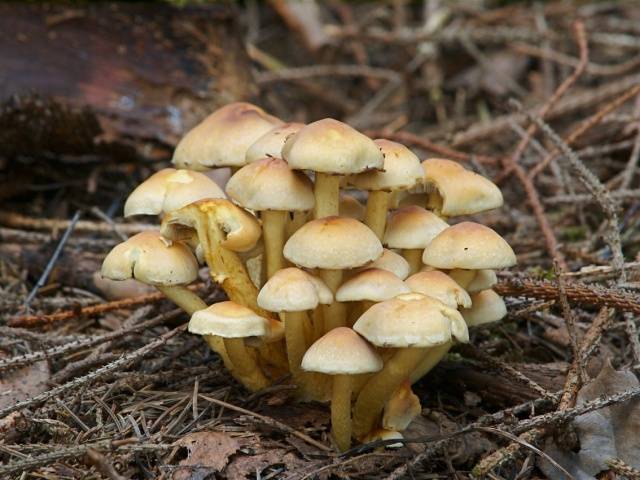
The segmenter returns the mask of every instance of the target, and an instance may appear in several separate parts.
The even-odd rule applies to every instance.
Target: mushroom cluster
[[[217,110],[187,134],[176,147],[172,167],[155,173],[131,193],[125,205],[125,215],[160,215],[160,230],[141,233],[115,247],[103,261],[102,276],[116,280],[135,279],[156,287],[191,316],[189,331],[203,336],[236,380],[253,392],[289,376],[300,401],[331,401],[332,437],[339,451],[349,449],[353,438],[362,441],[399,437],[422,408],[410,386],[433,368],[456,342],[468,342],[468,327],[501,319],[506,313],[504,302],[491,288],[496,282],[495,270],[515,265],[516,257],[507,242],[489,227],[466,221],[449,226],[450,217],[474,214],[502,206],[502,195],[494,183],[450,160],[420,159],[405,146],[385,139],[373,140],[333,118],[307,124],[285,123],[249,103],[233,103]],[[187,286],[196,279],[200,265],[206,265],[211,277],[226,293],[229,300],[208,306]],[[223,168],[232,170],[226,186],[215,183]]]

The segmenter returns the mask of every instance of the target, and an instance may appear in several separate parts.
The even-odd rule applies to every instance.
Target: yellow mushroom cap
[[[376,346],[401,348],[410,347],[427,347],[434,346],[449,342],[453,336],[462,342],[468,342],[468,333],[466,325],[460,313],[437,300],[418,293],[411,293],[402,295],[374,305],[361,315],[352,328]]]
[[[412,205],[396,210],[389,216],[383,239],[383,243],[390,248],[409,249],[421,249],[426,247],[437,235],[448,227],[448,224],[436,215],[429,211],[418,206]]]
[[[391,272],[385,270],[372,268],[361,271],[342,284],[336,292],[336,300],[340,302],[367,300],[377,302],[387,300],[401,294],[411,292],[410,288],[399,278]]]
[[[256,140],[248,149],[246,153],[246,162],[250,163],[266,157],[282,158],[281,152],[285,142],[290,136],[296,133],[306,125],[300,123],[285,123],[270,130]]]
[[[198,201],[180,209],[169,213],[162,219],[161,232],[164,237],[173,240],[180,240],[193,237],[193,231],[202,219],[215,223],[221,230],[225,237],[221,244],[225,248],[238,252],[246,252],[251,250],[256,244],[261,235],[261,227],[256,218],[248,212],[225,199],[211,199]]]
[[[467,215],[497,208],[503,205],[503,196],[499,189],[494,183],[482,176],[464,168],[457,162],[441,159],[428,159],[422,162],[426,190],[437,190],[442,200],[439,213],[448,216]]]
[[[217,335],[226,338],[240,338],[269,335],[270,325],[267,319],[258,315],[250,309],[246,307],[231,301],[224,301],[212,305],[205,309],[197,311],[191,317],[188,328],[191,333],[202,335]]]
[[[371,345],[350,328],[344,327],[339,327],[331,330],[312,345],[305,354],[302,360],[301,366],[303,370],[335,375],[342,374],[351,375],[376,372],[382,369],[383,363],[381,358]]]
[[[312,123],[305,126],[294,135],[288,138],[282,150],[282,156],[293,169],[304,170],[311,170],[324,173],[345,175],[358,173],[373,169],[379,169],[383,167],[384,159],[382,153],[376,144],[369,138],[346,124],[333,119],[326,118]]]
[[[433,239],[424,250],[423,257],[423,263],[439,269],[471,269],[476,270],[506,268],[516,264],[516,258],[514,252],[506,241],[492,229],[483,225],[472,222],[462,222],[444,230]]]
[[[193,170],[205,170],[215,167],[245,165],[246,151],[257,139],[276,126],[281,125],[282,121],[268,114],[260,108],[249,103],[239,102],[229,104],[220,108],[208,116],[185,135],[178,144],[174,153],[172,162],[178,167]]]
[[[340,193],[339,206],[339,216],[344,217],[349,217],[361,221],[365,218],[366,207],[355,198],[351,195]]]
[[[270,210],[303,211],[313,209],[315,201],[312,182],[307,176],[300,172],[292,170],[284,160],[277,158],[265,158],[246,165],[240,169],[231,177],[226,186],[227,193],[233,201],[248,209],[259,211]]]
[[[493,287],[497,282],[497,277],[495,271],[490,269],[474,270],[453,269],[448,272],[448,275],[452,278],[470,294],[476,293]]]
[[[333,300],[333,295],[331,291],[322,280],[298,268],[291,267],[277,271],[265,284],[260,291],[257,298],[258,305],[266,310],[274,312],[290,312],[312,310],[320,304],[331,304]]]
[[[362,269],[376,268],[389,271],[401,279],[406,279],[410,272],[410,267],[407,261],[402,256],[391,250],[387,249],[383,249],[382,255],[377,259],[365,265]]]
[[[491,289],[489,289],[471,295],[472,303],[472,308],[460,310],[468,326],[475,326],[500,320],[507,314],[506,306],[501,296]]]
[[[226,198],[225,194],[214,181],[202,173],[185,170],[178,170],[171,168],[166,168],[155,173],[137,187],[128,197],[124,206],[124,213],[125,217],[133,215],[157,215],[178,209],[195,201],[205,198]]]
[[[441,271],[433,270],[425,272],[419,272],[411,276],[405,280],[406,285],[413,291],[436,299],[448,306],[452,308],[458,308],[458,306],[471,307],[471,300],[468,293],[450,277]]]
[[[395,391],[385,405],[383,414],[382,425],[385,430],[402,431],[408,427],[412,420],[421,414],[422,408],[418,396],[413,393],[410,382],[405,380]]]
[[[405,146],[399,143],[384,139],[378,139],[373,141],[381,150],[384,156],[384,162],[383,171],[370,171],[351,176],[347,179],[349,184],[361,190],[375,190],[390,191],[410,188],[423,180],[423,171],[418,158],[412,151]]]
[[[334,216],[317,219],[309,222],[296,231],[285,244],[283,253],[285,258],[297,265],[307,268],[338,269],[346,269],[358,267],[379,257],[382,253],[382,246],[376,236],[368,227],[354,219]]]

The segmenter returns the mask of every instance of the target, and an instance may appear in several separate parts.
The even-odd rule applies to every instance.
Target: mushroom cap
[[[202,173],[185,170],[178,170],[171,168],[166,168],[153,174],[136,188],[128,197],[124,206],[124,216],[139,215],[157,215],[178,209],[195,201],[205,198],[226,198],[225,194],[214,181]]]
[[[287,138],[296,133],[305,126],[303,123],[285,123],[275,127],[267,132],[250,145],[246,152],[246,162],[250,163],[266,157],[282,158],[282,149]]]
[[[198,275],[198,263],[194,255],[188,247],[181,243],[173,243],[164,239],[158,231],[146,231],[137,234],[113,248],[103,261],[101,272],[103,277],[113,280],[125,280],[133,278],[147,284],[168,286],[175,285],[185,285],[194,281]]]
[[[349,184],[361,190],[374,190],[391,191],[401,189],[408,189],[422,181],[424,173],[418,158],[412,151],[405,146],[399,143],[384,139],[378,139],[373,141],[380,149],[384,156],[384,162],[383,171],[370,171],[351,176],[347,179]]]
[[[365,216],[366,208],[363,204],[358,201],[354,196],[346,194],[341,192],[339,202],[339,215],[342,217],[349,217],[355,219],[359,221],[363,221]]]
[[[412,347],[429,347],[449,342],[453,336],[462,342],[468,342],[468,333],[466,325],[460,313],[437,300],[418,293],[411,293],[398,296],[390,300],[375,304],[362,314],[352,328],[376,346],[401,348]]]
[[[335,375],[342,374],[351,375],[376,372],[382,369],[383,365],[382,359],[371,345],[350,328],[344,327],[339,327],[331,330],[309,347],[302,360],[301,366],[303,370]]]
[[[462,315],[468,326],[475,326],[500,320],[508,313],[503,298],[493,290],[489,289],[471,295],[472,303],[471,308],[461,310]]]
[[[312,182],[307,176],[300,172],[292,170],[284,160],[277,158],[265,158],[248,164],[241,168],[231,177],[226,186],[227,193],[233,201],[248,209],[259,211],[270,210],[301,211],[312,210],[315,202]]]
[[[377,259],[363,266],[362,269],[376,268],[389,271],[401,279],[406,279],[410,272],[410,267],[407,261],[402,256],[391,250],[384,248],[381,256]]]
[[[401,294],[411,292],[410,288],[399,278],[391,272],[381,269],[374,268],[361,271],[342,284],[336,292],[336,300],[340,302],[368,300],[376,302],[387,300]]]
[[[385,405],[383,414],[382,425],[385,430],[402,431],[408,427],[412,420],[421,414],[422,408],[418,396],[413,393],[410,382],[406,380],[397,388]]]
[[[358,267],[379,257],[382,253],[382,246],[378,238],[368,227],[354,219],[343,217],[331,216],[310,221],[294,233],[285,244],[283,252],[285,258],[297,265],[308,268],[337,269],[346,269]]]
[[[274,312],[290,312],[312,310],[320,304],[331,304],[333,300],[333,295],[331,291],[322,280],[298,268],[292,267],[278,270],[264,285],[260,291],[257,298],[258,305],[266,310]]]
[[[307,125],[300,130],[294,135],[288,138],[282,150],[282,156],[293,169],[304,170],[311,170],[324,173],[345,175],[358,173],[373,169],[382,169],[384,162],[383,154],[375,143],[368,137],[346,124],[330,118],[326,118]]]
[[[224,199],[209,199],[192,203],[176,211],[168,213],[163,219],[161,227],[161,232],[164,237],[173,240],[181,240],[187,238],[192,238],[194,229],[196,230],[201,221],[204,226],[218,225],[225,238],[221,243],[223,247],[236,252],[246,252],[251,250],[256,244],[261,235],[261,227],[256,218],[245,210]]]
[[[188,328],[191,333],[202,335],[217,335],[226,338],[239,338],[252,337],[256,336],[260,337],[268,335],[271,327],[267,319],[258,315],[250,309],[244,306],[231,301],[224,301],[212,305],[202,310],[196,311],[191,317]]]
[[[266,343],[274,343],[283,339],[285,335],[285,331],[284,322],[272,318],[268,318],[268,330],[266,334],[262,336],[248,337],[245,340],[246,345],[257,348]]]
[[[446,273],[436,270],[426,272],[419,272],[411,276],[405,280],[406,285],[413,291],[436,299],[448,306],[455,309],[459,306],[471,307],[471,300],[468,293],[450,277]]]
[[[474,270],[453,269],[447,273],[452,278],[470,294],[476,293],[493,287],[497,282],[497,277],[495,271],[490,269]]]
[[[389,217],[387,223],[383,239],[383,243],[390,248],[411,249],[421,249],[426,247],[437,235],[448,227],[447,223],[435,214],[419,206],[411,205],[394,211]]]
[[[442,204],[440,208],[440,213],[447,216],[469,215],[497,208],[503,205],[503,197],[501,192],[495,184],[486,178],[463,167],[458,163],[450,160],[440,159],[428,159],[422,162],[426,190],[436,189],[442,199]]]
[[[244,165],[247,150],[257,139],[283,122],[256,106],[245,102],[235,102],[222,107],[212,113],[185,135],[180,141],[175,149],[172,162],[178,167],[193,170],[205,170],[215,167]]]
[[[483,225],[472,222],[462,222],[444,230],[431,241],[423,252],[423,263],[439,269],[474,269],[472,270],[506,268],[516,264],[516,258],[514,252],[506,241],[492,229]]]

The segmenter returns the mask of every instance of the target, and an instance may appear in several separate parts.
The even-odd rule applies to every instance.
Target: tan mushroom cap
[[[384,162],[383,171],[370,171],[351,176],[347,179],[349,184],[359,189],[372,191],[373,190],[391,191],[411,188],[423,180],[423,171],[418,158],[412,151],[405,146],[399,143],[384,139],[378,139],[373,141],[380,149],[384,156]]]
[[[399,278],[403,280],[407,278],[410,272],[410,267],[407,261],[402,256],[391,250],[384,248],[381,256],[377,259],[365,265],[362,269],[376,268],[389,271]]]
[[[330,174],[349,175],[383,167],[384,159],[382,153],[376,144],[369,138],[346,124],[330,118],[326,118],[307,125],[287,140],[282,150],[282,156],[293,169],[308,170]]]
[[[382,369],[383,365],[382,359],[371,345],[350,328],[344,327],[339,327],[333,329],[319,339],[308,349],[303,358],[301,366],[303,370],[335,375],[343,374],[351,375],[376,372]]]
[[[188,284],[194,281],[198,275],[198,263],[194,255],[188,247],[181,243],[168,241],[163,238],[158,231],[146,231],[137,234],[113,248],[103,261],[101,272],[103,277],[113,280],[125,280],[133,278],[146,284],[167,286]]]
[[[503,196],[499,189],[493,182],[482,176],[464,168],[457,162],[441,159],[428,159],[422,162],[426,190],[436,189],[443,200],[439,209],[441,214],[448,216],[467,215],[497,208],[503,205]]]
[[[313,310],[320,304],[331,304],[333,300],[333,295],[331,291],[322,280],[298,268],[291,267],[280,270],[268,280],[259,292],[257,300],[260,307],[272,312],[291,312]]]
[[[266,157],[282,158],[282,149],[286,140],[292,135],[296,133],[306,125],[300,123],[285,123],[270,130],[256,140],[248,149],[246,153],[246,162],[250,163]]]
[[[258,315],[250,309],[246,307],[231,301],[224,301],[212,305],[205,309],[195,312],[191,317],[188,328],[191,333],[202,335],[215,335],[227,338],[261,337],[269,334],[271,328],[268,320]]]
[[[396,210],[389,216],[383,240],[383,244],[391,248],[408,249],[421,249],[426,247],[437,235],[448,227],[448,224],[436,215],[429,211],[418,206],[412,205]]]
[[[255,246],[262,233],[260,225],[256,218],[248,212],[225,199],[211,199],[198,201],[180,209],[167,214],[162,221],[161,232],[164,237],[174,240],[181,240],[193,237],[193,231],[202,215],[212,218],[222,231],[226,239],[220,244],[224,247],[235,252],[247,252]]]
[[[294,233],[285,244],[283,254],[288,260],[297,265],[307,268],[338,269],[346,269],[358,267],[378,258],[382,253],[382,246],[376,236],[368,227],[354,219],[334,216],[317,219],[309,222]]]
[[[336,300],[340,302],[357,301],[365,300],[377,302],[387,300],[401,294],[411,292],[410,288],[399,278],[391,272],[385,270],[372,268],[364,270],[358,273],[342,284],[336,292]]]
[[[497,277],[495,271],[490,269],[485,269],[472,271],[474,274],[470,281],[467,279],[469,270],[454,269],[449,271],[448,275],[452,278],[466,290],[470,294],[476,293],[493,287],[497,282]]]
[[[483,225],[472,222],[463,222],[443,230],[425,249],[423,255],[423,263],[439,269],[474,269],[472,270],[506,268],[516,264],[516,258],[514,252],[506,241],[492,229]]]
[[[468,326],[475,326],[500,320],[506,316],[507,312],[506,306],[502,297],[493,290],[489,289],[476,293],[471,296],[472,302],[472,308],[460,310]]]
[[[448,306],[456,309],[460,306],[471,307],[471,300],[468,293],[450,277],[441,271],[434,270],[426,272],[419,272],[411,276],[405,280],[406,285],[413,291],[436,299]]]
[[[272,210],[299,211],[311,210],[315,202],[312,182],[307,176],[300,172],[292,170],[284,160],[277,158],[265,158],[246,165],[238,170],[229,180],[226,187],[227,194],[235,202],[246,208],[257,211]]]
[[[339,215],[342,217],[349,217],[361,221],[365,218],[366,207],[355,198],[351,195],[340,193],[339,206]]]
[[[418,293],[411,293],[402,295],[374,305],[361,315],[352,328],[376,346],[401,348],[412,347],[427,347],[439,345],[449,342],[453,336],[462,342],[468,342],[468,333],[466,325],[460,313],[437,300]]]
[[[281,125],[282,121],[268,114],[260,108],[249,103],[239,102],[229,104],[220,108],[208,116],[185,135],[178,144],[175,150],[172,161],[177,167],[195,170],[205,170],[215,167],[245,165],[246,151],[257,139],[276,126]]]
[[[202,173],[185,170],[178,170],[171,168],[166,168],[155,173],[137,187],[128,197],[124,206],[124,213],[125,217],[133,215],[157,215],[178,209],[195,201],[205,198],[226,198],[225,194],[214,181]]]

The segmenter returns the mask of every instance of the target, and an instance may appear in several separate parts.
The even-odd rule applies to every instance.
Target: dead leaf
[[[640,399],[636,399],[579,416],[573,421],[580,443],[579,452],[563,451],[549,439],[544,451],[571,473],[578,480],[592,479],[597,473],[608,469],[606,461],[612,458],[618,458],[634,468],[640,468],[640,443],[637,439],[640,432]],[[578,406],[590,401],[637,388],[640,383],[631,371],[616,371],[608,362],[596,378],[579,391],[576,402]],[[562,478],[562,474],[547,461],[541,461],[540,468],[551,478]]]
[[[253,451],[251,455],[242,455],[236,456],[226,469],[225,473],[228,480],[243,480],[260,478],[259,473],[270,467],[283,469],[274,478],[279,478],[284,477],[287,472],[293,472],[306,466],[306,462],[293,453],[286,450],[277,448],[258,453]]]
[[[3,373],[0,379],[0,409],[8,407],[20,401],[30,398],[47,390],[49,387],[47,383],[50,377],[50,372],[49,367],[46,361],[41,361],[31,365],[15,370]]]
[[[181,446],[187,449],[188,455],[185,459],[180,461],[179,465],[185,468],[179,468],[173,473],[172,480],[203,480],[216,472],[222,471],[227,465],[230,456],[234,454],[239,448],[238,442],[228,434],[223,432],[209,431],[190,433],[183,437],[176,442],[176,446]]]

